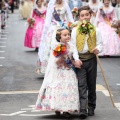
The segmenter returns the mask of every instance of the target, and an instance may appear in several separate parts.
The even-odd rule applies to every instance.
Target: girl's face
[[[81,21],[85,20],[90,21],[91,16],[88,10],[82,10],[79,14],[79,20]]]
[[[110,0],[104,0],[104,4],[107,8],[109,6]]]
[[[37,5],[40,6],[42,5],[42,1],[44,0],[38,0]]]
[[[57,5],[58,4],[61,4],[62,2],[62,0],[56,0]]]
[[[61,37],[60,42],[66,43],[70,41],[70,34],[68,30],[66,29],[64,30],[62,30],[61,33]]]

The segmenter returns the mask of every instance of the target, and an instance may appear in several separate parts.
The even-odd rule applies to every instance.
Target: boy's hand
[[[83,61],[77,60],[76,59],[75,63],[74,63],[76,68],[81,68],[82,62]]]
[[[96,47],[94,50],[93,48],[93,53],[96,54],[100,53],[99,52],[99,51]]]

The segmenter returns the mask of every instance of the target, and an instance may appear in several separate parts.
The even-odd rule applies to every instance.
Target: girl
[[[56,29],[60,28],[61,27],[65,28],[67,26],[68,22],[72,22],[73,23],[74,21],[72,15],[72,14],[69,7],[67,2],[65,1],[67,0],[50,0],[48,4],[47,12],[46,16],[45,23],[41,39],[41,43],[39,49],[39,53],[38,53],[41,64],[41,73],[45,73],[46,68],[50,54],[51,44],[55,43],[54,39],[56,34]],[[59,20],[58,18],[59,15]],[[57,14],[57,18],[56,16]]]
[[[57,43],[52,48],[51,52],[50,57],[45,75],[44,80],[39,92],[38,98],[36,104],[36,108],[40,110],[51,111],[56,111],[56,114],[60,114],[60,112],[64,112],[63,113],[66,117],[70,115],[69,112],[73,112],[77,110],[78,112],[79,108],[79,100],[78,89],[78,85],[76,75],[72,68],[65,67],[64,65],[61,65],[61,67],[58,67],[59,61],[60,60],[62,55],[59,57],[55,57],[53,54],[53,49],[61,44],[66,46],[67,52],[66,56],[69,55],[69,57],[73,55],[73,57],[75,61],[75,65],[79,61],[78,53],[76,47],[69,43],[70,38],[70,34],[68,30],[66,29],[58,29],[56,33],[56,35]]]
[[[98,55],[119,55],[120,53],[120,39],[116,32],[115,32],[114,28],[111,27],[112,23],[116,20],[117,20],[117,19],[114,9],[110,4],[110,0],[104,0],[103,3],[103,5],[98,11],[96,18],[97,27],[101,30],[102,39],[103,43],[103,50],[101,54]]]
[[[37,0],[36,3],[37,7],[35,8],[34,9],[32,13],[32,18],[36,19],[35,20],[35,24],[34,22],[33,26],[29,26],[26,32],[24,44],[24,46],[31,48],[36,48],[36,51],[39,46],[42,32],[43,31],[44,21],[46,13],[46,6],[44,6],[44,4],[43,0]]]

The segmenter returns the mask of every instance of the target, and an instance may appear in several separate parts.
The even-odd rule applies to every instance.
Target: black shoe
[[[70,118],[71,116],[72,115],[68,112],[63,112],[63,116],[67,118]]]
[[[1,25],[1,29],[5,29],[5,25]]]
[[[38,52],[38,48],[37,49],[36,47],[35,52]]]
[[[90,107],[89,109],[88,107],[88,116],[93,116],[94,114],[94,108]]]
[[[59,111],[55,111],[55,114],[58,116],[60,116],[61,113]]]
[[[87,115],[87,110],[86,109],[82,109],[81,111],[80,109],[80,118],[83,119],[87,118],[88,114]]]

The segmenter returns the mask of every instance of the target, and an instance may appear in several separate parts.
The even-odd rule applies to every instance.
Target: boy
[[[80,67],[79,69],[76,63],[76,72],[78,79],[79,96],[80,104],[80,118],[84,119],[88,116],[92,116],[94,115],[94,111],[96,107],[96,86],[97,68],[97,64],[96,55],[94,54],[98,54],[102,50],[102,46],[101,35],[99,29],[95,28],[94,29],[90,34],[92,38],[92,42],[87,34],[83,34],[79,33],[79,29],[80,25],[79,25],[75,28],[73,28],[71,35],[71,39],[73,44],[77,46],[78,54],[79,52],[79,57],[81,61],[81,63],[79,61],[78,65],[81,64],[81,69]],[[81,22],[84,20],[90,21],[91,16],[90,12],[90,8],[87,6],[83,6],[78,10],[79,22]],[[96,45],[95,46],[95,48],[94,48],[90,46],[94,46],[92,44]],[[87,93],[87,89],[88,91],[88,96]],[[88,113],[87,110],[87,106],[88,108]]]

